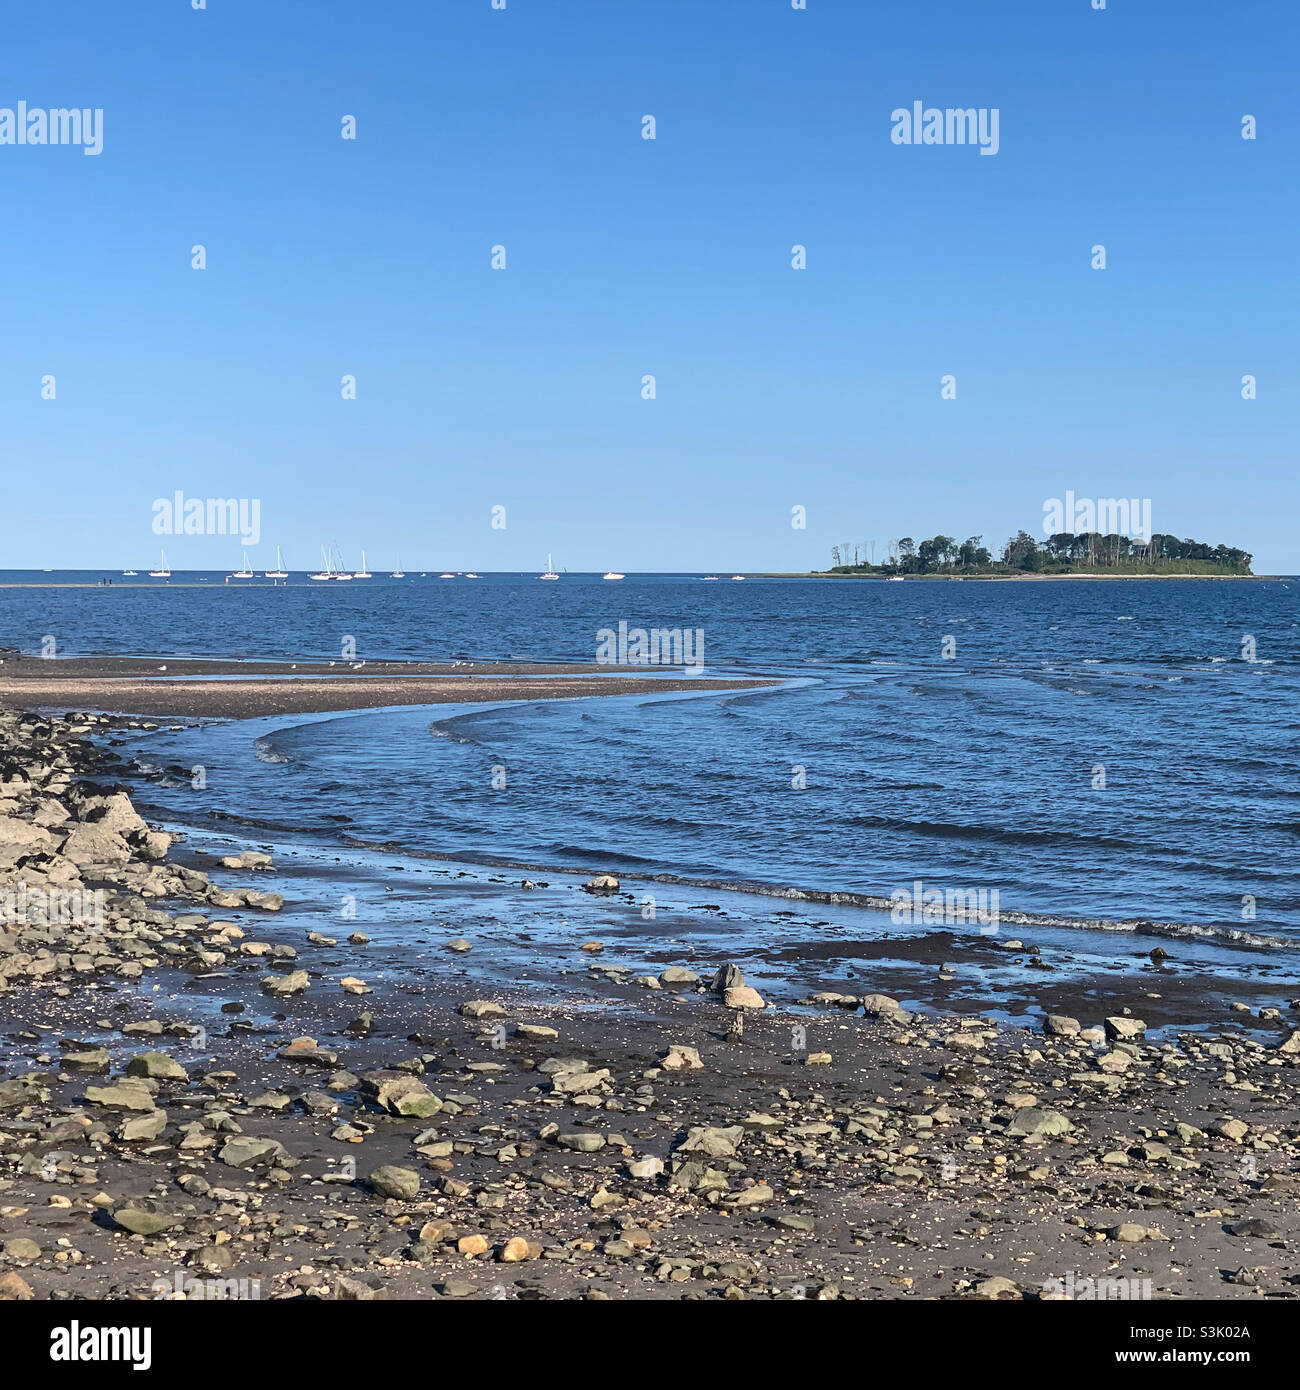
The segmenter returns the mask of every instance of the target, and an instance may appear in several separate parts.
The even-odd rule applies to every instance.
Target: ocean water
[[[814,901],[871,901],[914,886],[996,892],[1000,912],[1047,920],[1152,921],[1238,949],[1242,970],[1264,950],[1300,946],[1300,581],[873,582],[633,577],[614,585],[583,575],[544,585],[529,576],[323,586],[204,586],[0,589],[0,643],[33,651],[52,633],[61,652],[335,658],[350,635],[361,658],[592,660],[602,627],[688,628],[702,632],[706,674],[769,674],[781,682],[769,690],[390,710],[237,724],[153,735],[137,751],[149,767],[206,765],[209,788],[199,794],[177,775],[148,793],[176,821],[210,822],[212,813],[347,844],[543,869],[594,869],[761,894],[796,890]]]

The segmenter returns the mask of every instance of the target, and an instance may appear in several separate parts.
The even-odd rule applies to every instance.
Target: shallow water
[[[1102,581],[1033,584],[762,581],[711,584],[672,576],[610,584],[572,576],[555,585],[497,577],[477,581],[224,591],[188,589],[0,590],[3,640],[31,649],[45,632],[60,634],[61,651],[268,656],[338,656],[341,636],[355,636],[359,657],[592,659],[600,627],[688,627],[703,631],[707,672],[760,671],[793,677],[777,690],[381,711],[155,735],[143,755],[151,762],[209,766],[208,790],[150,789],[177,819],[219,813],[309,831],[325,840],[548,868],[598,869],[740,889],[886,898],[913,885],[994,893],[1003,916],[1153,921],[1212,936],[1232,969],[1258,970],[1263,954],[1232,943],[1300,942],[1300,582]],[[1255,661],[1243,660],[1243,637],[1253,638]]]

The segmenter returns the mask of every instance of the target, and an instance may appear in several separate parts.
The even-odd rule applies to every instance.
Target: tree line
[[[832,547],[832,573],[892,574],[995,573],[1067,573],[1083,570],[1114,570],[1184,573],[1215,573],[1250,574],[1253,555],[1239,548],[1154,532],[1149,541],[1124,535],[1095,532],[1053,534],[1042,541],[1022,530],[1007,540],[995,557],[978,534],[959,542],[952,536],[938,535],[918,542],[909,536],[888,542],[887,555],[875,563],[875,543],[844,543]]]

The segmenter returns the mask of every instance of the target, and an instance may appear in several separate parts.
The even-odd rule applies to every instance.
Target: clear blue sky
[[[213,0],[199,13],[185,0],[69,1],[6,11],[0,105],[103,107],[104,151],[0,146],[0,422],[6,523],[0,567],[144,564],[158,553],[150,504],[173,493],[261,498],[263,541],[253,561],[313,565],[327,539],[375,568],[536,569],[549,550],[569,570],[799,568],[825,564],[833,542],[1038,529],[1048,496],[1150,496],[1155,529],[1243,545],[1261,570],[1297,572],[1299,119],[1294,98],[1298,11],[1278,2],[1026,0],[892,4],[847,0],[604,0],[390,0]],[[890,111],[913,103],[999,108],[1001,151],[891,144]],[[233,568],[239,544],[219,537],[168,541],[173,567]],[[342,374],[357,375],[358,400],[339,399]],[[1259,399],[1241,400],[1242,374],[1257,375]],[[790,269],[793,244],[807,246],[808,270]],[[1089,268],[1093,243],[1106,245],[1108,269]],[[189,268],[193,244],[207,247],[208,270]],[[1258,140],[1241,140],[1242,115],[1258,118]],[[940,400],[943,374],[956,375],[957,400]],[[344,114],[357,117],[357,141],[339,138]],[[644,373],[657,377],[657,400],[640,398]],[[40,399],[44,374],[56,375],[57,400]],[[507,507],[505,531],[489,527],[493,504]],[[641,139],[642,115],[656,116],[657,140]],[[489,267],[499,242],[509,269]]]

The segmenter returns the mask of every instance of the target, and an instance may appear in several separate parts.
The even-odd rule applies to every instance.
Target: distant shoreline
[[[1189,580],[1234,581],[1277,580],[1287,577],[1280,575],[1183,573],[1109,571],[1096,573],[1068,573],[972,574],[964,575],[942,574],[911,574],[899,577],[908,582],[961,581],[984,582],[1029,582],[1131,580]],[[889,581],[889,577],[881,574],[858,574],[822,572],[761,573],[754,578],[789,578]]]

